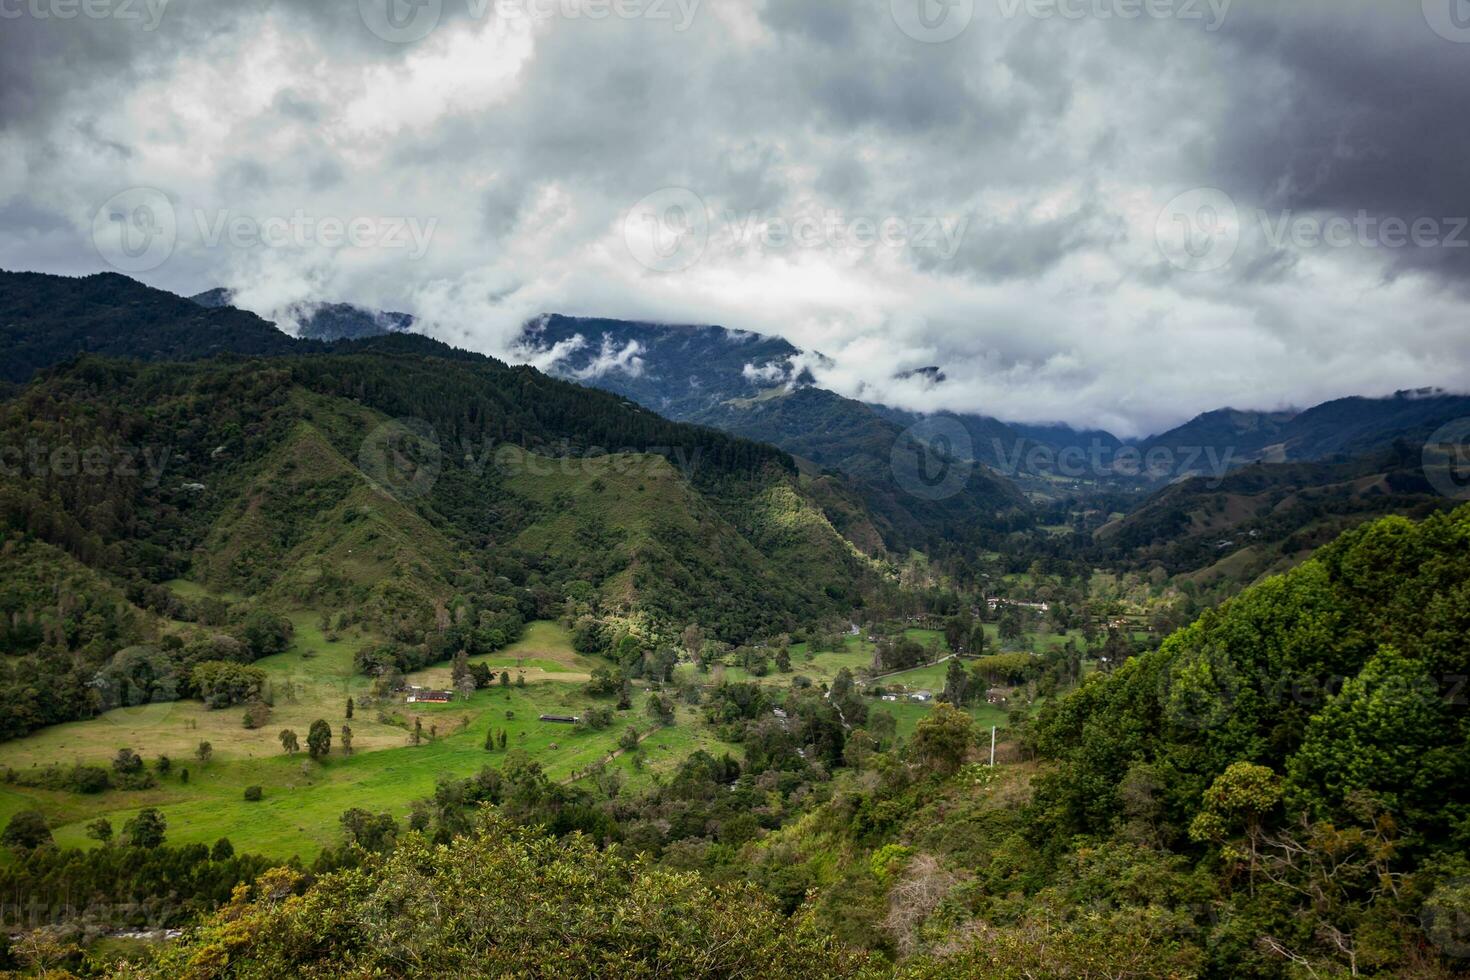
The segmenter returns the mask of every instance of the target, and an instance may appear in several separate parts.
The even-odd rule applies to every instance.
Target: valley
[[[119,277],[0,277],[14,312],[4,326],[34,367],[0,402],[0,695],[0,893],[17,896],[5,920],[32,965],[51,953],[75,975],[307,975],[483,973],[487,960],[579,956],[575,976],[627,955],[698,973],[712,935],[768,964],[788,961],[823,976],[1291,976],[1265,935],[1332,976],[1349,949],[1408,977],[1436,933],[1404,924],[1425,909],[1454,909],[1464,865],[1464,664],[1467,510],[1442,488],[1460,477],[1455,445],[1410,445],[1462,401],[1442,395],[1358,402],[1301,413],[1211,415],[1194,434],[1254,446],[1243,463],[1216,475],[1006,473],[955,446],[1004,433],[1024,447],[1104,436],[958,416],[939,435],[910,415],[840,397],[797,375],[781,386],[731,365],[748,351],[795,357],[780,340],[595,320],[606,344],[638,343],[645,371],[625,383],[564,365],[561,378],[432,341],[403,321],[369,330],[362,309],[333,308],[304,341],[224,304],[205,307]],[[549,318],[533,329],[576,354],[586,322]],[[962,478],[948,495],[914,481],[934,461]],[[661,394],[679,370],[703,379],[697,399]],[[459,906],[463,921],[419,918],[428,902]]]

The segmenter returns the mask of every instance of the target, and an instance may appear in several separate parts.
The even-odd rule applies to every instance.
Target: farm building
[[[571,716],[542,714],[539,718],[540,721],[545,722],[565,724],[576,724],[580,722],[580,718],[576,716]]]
[[[407,693],[406,703],[447,703],[453,700],[454,695],[452,691],[420,689],[412,689]]]

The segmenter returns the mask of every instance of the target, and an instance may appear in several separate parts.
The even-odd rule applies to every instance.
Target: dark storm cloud
[[[224,284],[265,314],[308,300],[348,300],[417,312],[442,337],[505,352],[522,322],[544,311],[725,324],[781,334],[834,358],[814,368],[824,384],[918,407],[971,409],[1016,419],[1147,430],[1223,404],[1260,408],[1434,383],[1456,386],[1470,373],[1470,341],[1463,330],[1470,249],[1363,241],[1303,241],[1291,222],[1350,217],[1439,221],[1441,236],[1470,211],[1470,134],[1460,109],[1470,45],[1413,3],[1216,1],[1219,22],[1176,16],[1118,18],[1128,0],[1056,4],[976,0],[974,18],[948,43],[921,43],[900,28],[905,0],[673,0],[595,19],[588,0],[444,0],[435,29],[413,44],[375,36],[354,2],[155,0],[158,21],[23,15],[0,23],[0,266],[79,272],[101,267],[90,224],[102,203],[127,186],[157,187],[179,216],[179,241],[165,263],[139,276],[182,293]],[[201,232],[226,217],[257,221],[300,214],[312,219],[408,218],[433,231],[420,258],[390,249],[212,245]],[[626,234],[636,203],[673,188],[693,197],[708,218],[695,260],[673,271],[640,264]],[[1202,187],[1223,191],[1237,220],[1220,263],[1188,272],[1155,242],[1156,234],[1215,212],[1170,213],[1165,205]],[[932,389],[893,380],[893,364],[941,364],[950,380]],[[1191,247],[1226,242],[1214,224],[1191,229]],[[891,231],[887,245],[861,244],[870,226]]]

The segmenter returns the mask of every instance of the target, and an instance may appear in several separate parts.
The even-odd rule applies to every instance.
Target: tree
[[[494,751],[496,747],[496,731],[492,728],[487,730],[484,747],[488,751]]]
[[[261,786],[257,785],[245,787],[243,799],[248,802],[255,802],[260,801],[263,797],[263,790]]]
[[[307,741],[309,757],[315,760],[322,760],[328,756],[331,748],[332,734],[330,725],[324,719],[317,719],[310,725]]]
[[[508,688],[510,685],[510,674],[508,670],[500,673],[499,683],[502,688]]]
[[[344,755],[352,755],[352,731],[349,725],[344,724],[341,726],[340,735],[341,743]]]
[[[201,740],[195,750],[195,756],[201,764],[207,764],[212,757],[213,748],[210,742]]]
[[[160,755],[156,761],[156,769],[159,775],[165,776],[169,774],[172,767],[172,763],[170,757],[166,755]]]
[[[499,734],[498,742],[500,750],[506,750],[508,743],[508,735],[506,731],[502,729]]]
[[[113,770],[121,775],[133,775],[141,772],[144,767],[144,761],[139,755],[129,748],[120,748],[117,752],[112,763]]]
[[[1003,608],[999,616],[998,633],[1003,640],[1018,640],[1025,634],[1021,616],[1020,607],[1007,603]]]
[[[87,824],[86,833],[88,838],[98,841],[104,847],[110,845],[114,835],[114,828],[109,820],[100,817]]]
[[[21,810],[13,816],[0,836],[0,843],[17,850],[28,851],[53,843],[52,835],[45,817],[38,809]]]
[[[781,673],[790,673],[792,669],[789,648],[783,646],[778,648],[775,657],[776,670]]]
[[[267,610],[256,610],[247,616],[240,629],[240,639],[247,647],[256,659],[283,652],[289,647],[294,634],[294,628],[289,619]]]
[[[964,763],[973,742],[972,718],[946,702],[938,703],[932,712],[918,723],[913,737],[912,748],[919,761],[927,768],[942,776],[952,775]]]
[[[970,676],[957,655],[948,660],[945,686],[941,695],[941,700],[955,706],[963,706],[967,699]]]
[[[297,734],[292,729],[284,729],[279,734],[279,739],[284,751],[289,755],[294,755],[300,748]]]
[[[639,748],[639,736],[637,730],[630,725],[619,738],[619,745],[622,750],[630,752],[635,751]]]
[[[150,807],[142,810],[134,817],[124,824],[124,835],[129,845],[137,848],[154,849],[164,844],[167,822],[162,813],[155,808]]]
[[[1228,846],[1222,851],[1227,860],[1243,857],[1249,861],[1250,880],[1254,882],[1261,849],[1265,816],[1281,801],[1283,791],[1281,778],[1269,768],[1243,761],[1232,764],[1204,793],[1204,807],[1190,825],[1189,836],[1196,841],[1222,843],[1235,832],[1243,830],[1246,850],[1242,853],[1237,847]]]
[[[649,716],[665,726],[672,725],[675,720],[675,711],[673,701],[658,693],[653,693],[649,697],[646,707],[647,712]]]
[[[243,718],[243,724],[246,729],[255,730],[263,727],[269,722],[271,710],[268,704],[260,700],[253,700],[247,705]]]
[[[353,698],[350,696],[346,699],[345,712],[346,719],[351,720],[354,715],[354,711],[355,707]]]
[[[705,639],[704,630],[696,624],[690,623],[683,631],[681,637],[682,646],[688,653],[692,661],[699,662]]]
[[[411,736],[412,744],[417,745],[421,744],[423,737],[423,730],[421,718],[415,717],[414,724],[414,728]]]
[[[216,841],[211,850],[211,860],[218,861],[227,861],[234,857],[235,851],[233,844],[228,838],[222,837]]]

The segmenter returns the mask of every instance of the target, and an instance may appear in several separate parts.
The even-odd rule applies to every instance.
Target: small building
[[[455,695],[452,691],[420,689],[409,690],[405,703],[450,703]]]
[[[776,718],[784,720],[788,717],[787,713],[785,710],[778,708],[773,709],[773,714]]]
[[[1001,705],[1007,703],[1009,697],[1011,692],[1006,688],[992,688],[987,691],[987,703],[994,705]]]
[[[897,695],[891,694],[885,694],[881,696],[881,700],[885,702],[897,702],[899,699]]]
[[[921,702],[929,702],[933,700],[933,693],[927,690],[920,690],[909,695],[910,701]]]
[[[543,714],[539,716],[539,720],[543,722],[563,724],[579,724],[580,717],[574,716]]]

